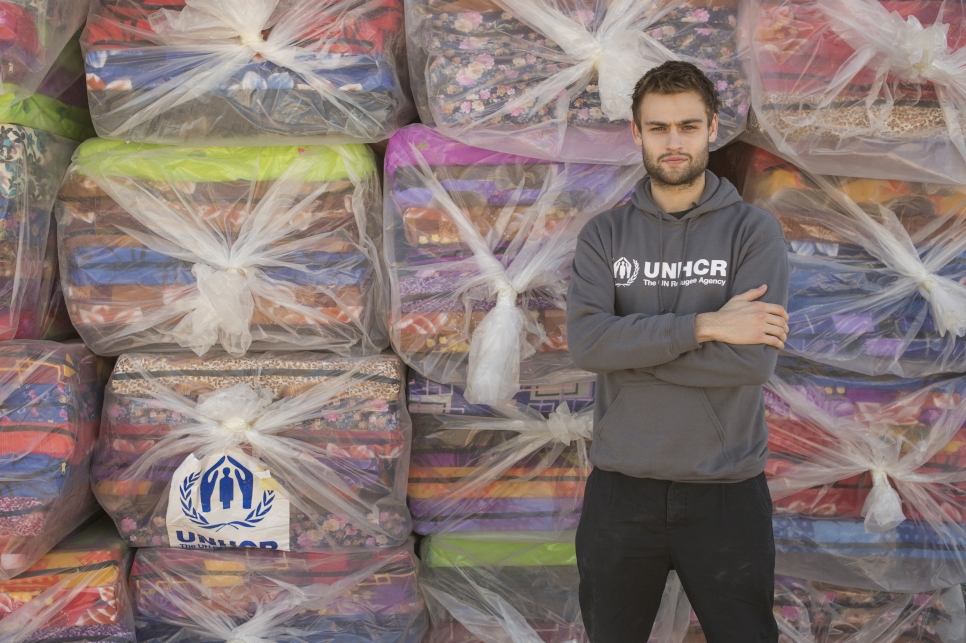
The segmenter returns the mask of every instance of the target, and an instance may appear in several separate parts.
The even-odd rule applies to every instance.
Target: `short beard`
[[[693,186],[700,176],[704,174],[709,162],[709,149],[707,146],[700,155],[696,158],[689,155],[665,153],[652,160],[646,150],[642,150],[643,162],[648,175],[653,182],[666,187],[679,188],[687,188]],[[669,176],[660,162],[664,157],[671,156],[688,156],[689,161],[682,173],[676,176]]]

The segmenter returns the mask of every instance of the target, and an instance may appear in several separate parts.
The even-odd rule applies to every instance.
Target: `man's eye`
[[[661,131],[665,128],[661,127],[652,127],[651,130],[657,132],[657,131]]]
[[[688,125],[690,126],[685,126],[684,129],[689,130],[693,130],[697,128],[694,126],[692,126]]]

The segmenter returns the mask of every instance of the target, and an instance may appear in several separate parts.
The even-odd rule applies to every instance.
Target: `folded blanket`
[[[416,585],[417,562],[411,545],[347,554],[227,550],[205,551],[169,549],[139,549],[130,578],[136,606],[137,635],[139,643],[202,643],[248,637],[282,643],[317,643],[371,641],[378,643],[419,643],[427,629],[425,606]]]
[[[80,344],[65,345],[41,341],[10,341],[0,343],[0,393],[4,410],[0,421],[0,581],[13,577],[34,563],[95,511],[96,503],[90,491],[90,462],[100,420],[104,381],[96,357]]]
[[[183,353],[173,355],[125,354],[119,360],[107,389],[105,424],[99,438],[92,473],[95,495],[117,524],[122,536],[134,546],[256,547],[299,550],[341,547],[370,548],[402,544],[412,527],[405,502],[411,428],[404,400],[402,362],[391,354],[355,360],[319,353],[266,353],[237,358],[219,355],[200,358]]]
[[[57,201],[59,243],[66,301],[72,320],[85,341],[101,354],[114,354],[140,347],[156,350],[181,345],[202,354],[217,343],[233,354],[276,347],[332,350],[344,355],[375,354],[387,345],[379,257],[381,226],[374,164],[371,153],[363,147],[174,148],[94,140],[81,146]]]
[[[61,643],[81,640],[85,643],[135,643],[134,619],[127,581],[133,554],[124,544],[108,519],[101,518],[89,526],[68,537],[21,574],[11,579],[0,582],[0,635],[5,643]]]
[[[825,174],[958,183],[966,182],[966,141],[961,130],[966,120],[966,73],[961,62],[961,50],[966,44],[966,2],[929,0],[757,0],[749,5],[751,44],[750,73],[757,77],[753,98],[755,118],[749,120],[750,141],[780,149],[802,167]]]
[[[961,186],[812,175],[762,150],[754,150],[741,161],[745,174],[743,198],[776,215],[789,243],[789,336],[785,350],[809,359],[871,374],[888,373],[908,377],[966,370],[966,290],[957,283],[966,280],[966,191]],[[952,293],[952,306],[943,303],[945,291]]]
[[[547,162],[477,149],[447,138],[425,126],[415,125],[403,129],[390,140],[386,155],[386,248],[393,294],[392,340],[395,350],[417,371],[435,381],[467,386],[467,399],[478,404],[505,404],[519,391],[519,385],[569,380],[575,368],[566,357],[566,291],[577,234],[591,217],[626,200],[641,177],[641,166],[610,166]],[[481,372],[472,370],[478,356],[472,346],[484,343],[486,333],[515,335],[524,349],[490,352],[490,365]],[[502,297],[516,328],[493,328],[500,315],[490,314]],[[497,392],[480,389],[483,380],[500,380]]]
[[[386,138],[411,119],[413,109],[406,93],[402,2],[398,0],[296,0],[273,12],[274,2],[253,2],[236,8],[221,0],[193,3],[150,0],[95,0],[83,42],[93,119],[100,137],[160,143],[258,145],[298,143],[302,144],[375,142]]]
[[[875,640],[908,643],[950,643],[961,639],[966,627],[966,607],[959,587],[916,593],[886,592],[844,587],[808,580],[778,575],[775,580],[774,613],[783,637],[799,642],[830,643],[864,640]],[[672,575],[665,592],[665,600],[657,617],[654,632],[671,632],[670,636],[656,638],[652,632],[652,643],[704,643],[706,638],[676,575]]]
[[[720,132],[715,146],[725,145],[744,129],[750,91],[740,69],[736,36],[737,3],[700,0],[651,1],[616,5],[581,0],[560,4],[530,1],[518,3],[499,0],[418,0],[407,14],[414,92],[423,121],[468,144],[554,160],[625,163],[639,163],[640,150],[633,142],[630,130],[630,93],[637,79],[650,68],[673,58],[695,63],[714,81],[723,102],[719,114]]]
[[[592,408],[573,415],[565,406],[546,418],[536,413],[507,409],[503,418],[473,418],[439,415],[414,415],[414,437],[408,489],[409,503],[416,533],[428,534],[458,531],[525,531],[558,532],[577,528],[586,480],[591,468],[587,455],[592,429]]]
[[[505,534],[479,533],[443,536],[433,535],[422,540],[421,551],[420,586],[426,599],[431,623],[427,643],[477,643],[482,640],[530,640],[548,643],[586,642],[577,595],[578,577],[572,531],[555,538],[534,534],[505,538]],[[459,605],[459,614],[449,611],[453,605]]]
[[[412,369],[408,373],[407,396],[409,413],[426,413],[483,417],[503,417],[499,409],[485,405],[476,405],[466,401],[464,389],[456,385],[442,384],[427,379]],[[520,390],[512,399],[511,405],[519,409],[530,409],[546,417],[563,404],[567,405],[572,413],[576,413],[591,407],[593,403],[596,378],[591,374],[583,374],[570,381],[559,384],[523,385]]]

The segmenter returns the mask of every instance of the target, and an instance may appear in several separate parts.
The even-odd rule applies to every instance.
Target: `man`
[[[576,542],[583,618],[592,643],[625,643],[648,640],[669,571],[675,570],[710,643],[777,642],[777,628],[773,613],[774,552],[770,497],[763,472],[768,454],[762,387],[771,374],[787,334],[787,260],[783,233],[775,217],[742,201],[733,185],[707,171],[709,144],[717,138],[719,100],[714,85],[692,64],[670,61],[646,73],[633,91],[633,137],[642,148],[647,177],[638,184],[631,203],[596,216],[583,228],[577,244],[568,299],[568,341],[575,364],[598,375],[591,460],[596,467],[588,480]]]

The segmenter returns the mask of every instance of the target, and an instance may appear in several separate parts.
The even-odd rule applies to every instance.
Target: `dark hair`
[[[641,127],[639,109],[644,98],[648,93],[673,94],[691,91],[698,93],[705,105],[708,114],[709,124],[720,107],[720,99],[714,83],[695,65],[682,61],[667,61],[659,66],[651,69],[636,83],[632,96],[632,112],[635,125]]]

